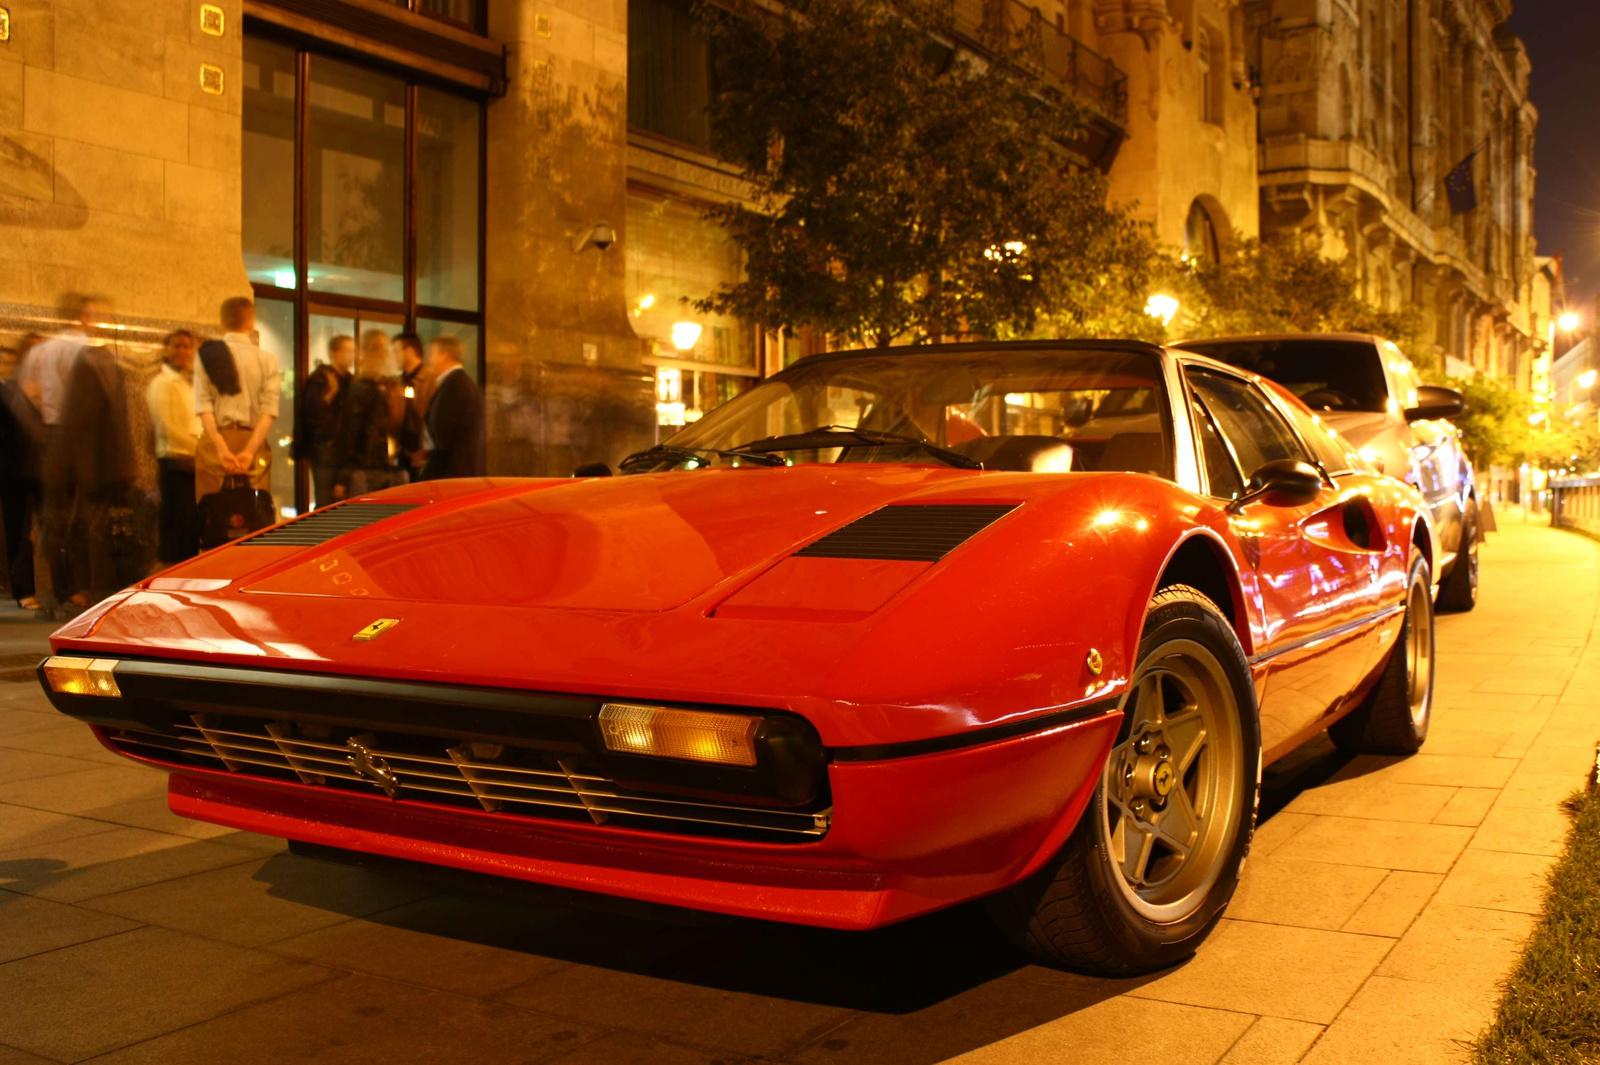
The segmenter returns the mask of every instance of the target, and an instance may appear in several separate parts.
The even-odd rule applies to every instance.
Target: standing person
[[[389,343],[382,331],[373,330],[364,334],[357,376],[352,384],[334,449],[335,461],[338,468],[334,497],[341,500],[409,482],[407,471],[395,468],[396,439],[402,427],[405,407],[402,385],[393,374]]]
[[[403,423],[399,436],[396,467],[407,471],[410,481],[418,480],[427,457],[424,441],[426,412],[434,390],[434,377],[427,367],[422,341],[416,333],[403,332],[393,337],[392,346],[399,360],[405,403]]]
[[[277,359],[257,346],[250,336],[255,326],[255,306],[248,297],[233,297],[221,304],[221,323],[226,332],[221,343],[210,341],[200,347],[200,361],[195,373],[195,400],[203,431],[196,450],[196,496],[199,501],[221,490],[226,476],[245,476],[256,491],[269,492],[271,452],[268,434],[279,412],[280,378]]]
[[[326,506],[335,500],[334,488],[337,472],[334,450],[353,375],[352,368],[355,361],[354,339],[346,334],[332,337],[328,345],[329,363],[320,364],[308,375],[302,394],[301,409],[294,442],[294,457],[311,465],[314,507]]]
[[[165,337],[162,367],[145,392],[154,432],[160,502],[158,559],[167,566],[192,557],[198,548],[198,515],[195,490],[195,453],[201,429],[196,409],[193,381],[196,340],[187,330],[179,330]]]
[[[73,362],[60,410],[61,446],[46,459],[56,467],[47,471],[47,480],[72,487],[73,556],[78,586],[87,588],[91,600],[101,600],[144,576],[148,566],[137,512],[143,498],[136,488],[137,462],[129,418],[124,375],[112,351],[102,345],[85,347]]]
[[[20,362],[19,354],[8,349],[0,349],[0,517],[3,521],[5,556],[7,560],[11,593],[21,608],[32,611],[41,610],[35,587],[32,525],[39,498],[38,465],[43,445],[43,426],[36,409],[23,393],[14,376]],[[38,337],[27,337],[23,343],[30,348]]]
[[[62,426],[62,414],[69,376],[79,357],[89,344],[88,331],[109,315],[110,307],[102,298],[80,294],[69,294],[62,299],[61,311],[73,323],[60,333],[33,346],[23,360],[18,373],[19,386],[38,412],[45,433],[39,468],[41,472],[40,489],[39,554],[46,567],[52,611],[80,609],[89,604],[83,589],[87,576],[78,564],[83,554],[73,518],[74,486],[65,479],[74,464],[62,450],[67,444]]]
[[[482,394],[463,368],[463,346],[457,337],[446,335],[435,339],[429,347],[428,362],[436,382],[434,394],[427,408],[428,459],[422,475],[422,480],[482,476],[485,472],[484,414]]]

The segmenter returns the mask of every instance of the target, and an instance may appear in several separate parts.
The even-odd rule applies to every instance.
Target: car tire
[[[1451,571],[1442,581],[1436,603],[1439,610],[1451,612],[1467,612],[1475,607],[1478,595],[1479,565],[1480,518],[1476,502],[1470,500],[1462,523],[1462,545]]]
[[[990,900],[989,909],[1002,931],[1021,947],[1046,961],[1100,975],[1127,976],[1163,969],[1191,956],[1221,917],[1236,888],[1254,828],[1261,768],[1257,707],[1246,658],[1231,624],[1213,602],[1193,588],[1173,585],[1151,599],[1133,674],[1123,699],[1124,721],[1088,807],[1059,853],[1037,873]],[[1181,854],[1168,839],[1183,835],[1191,849]],[[1132,850],[1130,839],[1151,842]]]
[[[1361,705],[1329,727],[1329,736],[1343,750],[1364,753],[1407,755],[1419,751],[1426,739],[1431,719],[1435,656],[1433,603],[1430,591],[1430,571],[1425,557],[1414,546],[1411,551],[1406,609],[1400,633],[1379,680]]]

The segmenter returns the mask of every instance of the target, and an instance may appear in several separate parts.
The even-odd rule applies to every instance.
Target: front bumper
[[[999,891],[1032,873],[1060,848],[1088,802],[1121,717],[1115,713],[974,748],[879,763],[834,764],[829,769],[835,820],[825,838],[796,845],[695,837],[523,818],[329,791],[306,785],[270,783],[211,771],[173,771],[169,784],[169,805],[177,815],[284,838],[647,901],[735,915],[843,929],[867,930]]]
[[[406,786],[407,763],[392,761],[402,786],[389,795],[330,762],[306,761],[307,746],[283,735],[311,737],[307,722],[388,729],[366,744],[390,752],[409,739],[462,746],[462,738],[531,745],[567,770],[569,757],[586,758],[583,698],[461,688],[417,702],[396,698],[416,691],[368,687],[386,683],[349,681],[335,706],[312,707],[250,670],[184,665],[184,676],[144,699],[51,696],[61,710],[87,720],[111,750],[170,771],[169,803],[179,815],[300,841],[723,913],[850,929],[871,928],[997,891],[1030,874],[1059,849],[1089,799],[1121,718],[1111,702],[1070,708],[936,740],[820,751],[822,779],[815,795],[786,807],[770,793],[722,805],[740,824],[718,826],[703,818],[591,815],[579,794],[561,810],[539,802],[478,803],[461,772],[448,793]],[[138,740],[232,726],[215,715],[251,714],[250,738],[238,730],[211,738],[222,745],[207,759],[183,752],[205,746],[191,739],[169,750]],[[705,797],[652,791],[618,784],[598,806],[658,810]],[[788,817],[819,831],[774,831]],[[439,785],[454,771],[440,766],[431,781]],[[282,757],[271,757],[272,736],[282,739]]]

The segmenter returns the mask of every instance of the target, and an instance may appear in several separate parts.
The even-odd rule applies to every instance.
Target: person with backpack
[[[202,343],[195,378],[195,404],[204,430],[196,448],[196,495],[202,511],[202,548],[213,547],[271,522],[274,515],[270,493],[271,446],[268,434],[279,413],[280,370],[276,359],[257,345],[251,335],[255,327],[255,306],[248,297],[234,297],[223,302],[220,315],[225,333],[223,340]]]

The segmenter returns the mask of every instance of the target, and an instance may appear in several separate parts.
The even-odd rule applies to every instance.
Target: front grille
[[[233,715],[196,714],[163,732],[119,728],[106,730],[107,738],[118,751],[174,765],[220,769],[245,776],[390,797],[393,801],[470,808],[510,817],[532,817],[737,838],[802,842],[826,834],[832,810],[800,811],[778,810],[643,793],[622,787],[598,772],[581,752],[558,751],[465,739],[457,740],[395,732],[374,732],[316,723],[263,720]]]

